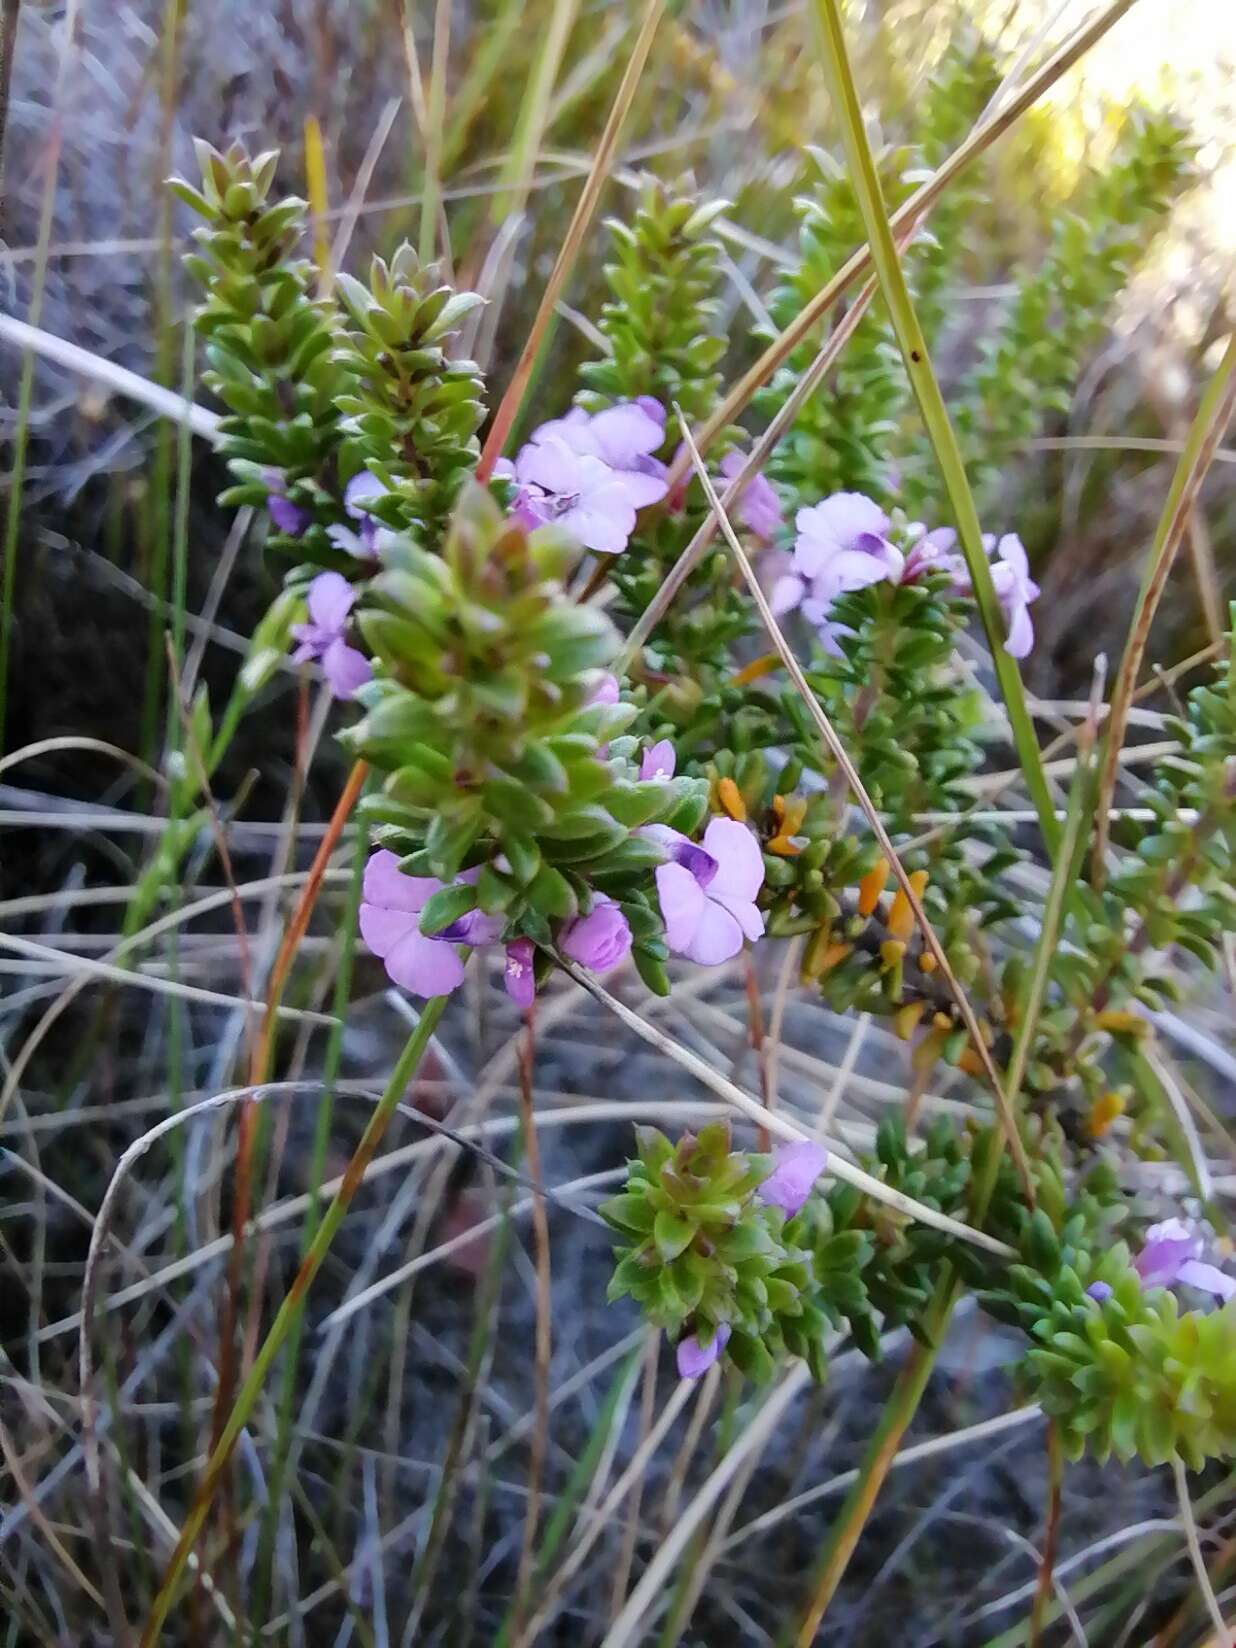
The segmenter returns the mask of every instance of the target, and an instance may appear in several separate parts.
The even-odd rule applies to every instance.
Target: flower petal
[[[350,698],[357,689],[372,678],[372,666],[365,656],[340,638],[333,641],[323,655],[322,663],[327,682],[335,697],[343,699]]]
[[[522,1012],[532,1007],[535,997],[534,950],[532,942],[526,938],[520,938],[507,945],[504,975],[504,986],[509,997]]]
[[[827,1150],[813,1140],[802,1140],[781,1145],[776,1151],[774,1169],[758,1188],[756,1194],[766,1204],[781,1207],[791,1219],[802,1209],[816,1180],[824,1170],[827,1160]]]
[[[1031,652],[1034,642],[1034,629],[1028,606],[1023,602],[1013,607],[1007,615],[1008,632],[1003,649],[1014,659],[1023,659]]]
[[[734,819],[715,818],[709,824],[702,841],[703,849],[716,860],[718,868],[709,888],[710,896],[749,901],[754,900],[764,882],[764,865],[758,841],[750,828]]]
[[[1181,1264],[1177,1273],[1177,1281],[1212,1294],[1226,1302],[1236,1294],[1236,1280],[1212,1264],[1196,1259],[1188,1259]]]
[[[705,895],[705,905],[692,937],[682,952],[687,958],[703,966],[717,965],[730,959],[741,951],[745,939],[742,927],[734,915],[722,904]]]
[[[378,849],[371,854],[365,868],[363,882],[363,897],[367,902],[387,908],[418,914],[431,895],[441,889],[443,884],[435,877],[415,877],[400,871],[398,855],[388,849]]]
[[[791,573],[779,577],[773,586],[770,597],[770,604],[774,617],[782,617],[797,608],[802,602],[806,589],[805,581],[796,574]]]
[[[359,929],[366,944],[379,958],[384,958],[409,933],[417,930],[419,916],[412,912],[372,903],[363,902],[359,909]]]
[[[716,1362],[731,1335],[731,1327],[724,1323],[719,1325],[713,1338],[707,1346],[701,1346],[696,1335],[692,1332],[679,1341],[676,1350],[676,1366],[680,1378],[687,1379],[698,1378]]]
[[[655,879],[667,944],[677,953],[685,953],[702,918],[708,900],[700,884],[687,868],[677,863],[669,863],[656,868]]]
[[[599,412],[591,418],[589,429],[594,451],[607,463],[617,469],[636,469],[640,457],[653,455],[665,439],[664,421],[659,422],[638,402],[624,402]]]
[[[385,958],[385,968],[392,981],[418,996],[429,998],[450,994],[462,982],[464,975],[463,963],[453,945],[423,936],[418,929],[409,933],[390,950]]]
[[[327,571],[316,576],[309,586],[307,598],[309,612],[313,621],[322,628],[337,633],[341,632],[358,593],[348,580],[337,571]]]
[[[674,776],[676,765],[676,752],[673,743],[668,739],[662,739],[645,751],[641,761],[639,777],[641,781],[656,779],[667,779]]]
[[[367,469],[363,469],[348,482],[344,494],[344,510],[353,520],[364,521],[369,519],[369,512],[364,506],[366,500],[385,496],[388,490],[378,478]]]

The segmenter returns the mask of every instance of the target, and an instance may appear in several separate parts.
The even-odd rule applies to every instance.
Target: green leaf
[[[456,885],[443,888],[429,897],[422,909],[419,922],[419,929],[424,936],[433,937],[476,908],[477,896],[475,888],[469,885]]]
[[[653,1226],[653,1240],[659,1253],[667,1264],[688,1249],[695,1234],[695,1227],[692,1221],[672,1213],[660,1212]]]

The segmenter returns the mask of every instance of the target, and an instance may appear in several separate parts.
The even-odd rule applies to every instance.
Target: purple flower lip
[[[697,1379],[716,1362],[729,1339],[732,1331],[729,1324],[723,1323],[718,1326],[714,1337],[707,1346],[701,1346],[695,1333],[688,1333],[678,1343],[676,1353],[677,1370],[681,1379]]]
[[[292,626],[292,637],[300,643],[292,658],[293,663],[320,661],[330,689],[336,698],[349,698],[373,676],[369,659],[347,643],[346,632],[350,613],[357,597],[357,591],[340,573],[330,571],[321,573],[312,580],[307,592],[309,622]]]
[[[283,495],[272,493],[267,500],[268,513],[278,530],[288,536],[299,537],[307,530],[311,517],[308,512]]]
[[[1144,1245],[1133,1261],[1133,1268],[1146,1286],[1170,1287],[1178,1282],[1209,1293],[1225,1302],[1236,1295],[1236,1279],[1204,1259],[1205,1241],[1200,1230],[1181,1219],[1171,1218],[1147,1229]]]
[[[510,998],[522,1012],[531,1008],[535,999],[534,948],[529,938],[519,938],[507,945],[504,975],[504,986]]]
[[[703,848],[687,840],[673,848],[672,855],[673,861],[687,869],[701,887],[707,887],[715,878],[718,868],[718,860]]]
[[[782,1145],[777,1149],[773,1171],[757,1189],[757,1196],[766,1204],[781,1207],[789,1218],[793,1218],[804,1206],[815,1182],[826,1166],[828,1153],[822,1145],[810,1140],[799,1140]]]

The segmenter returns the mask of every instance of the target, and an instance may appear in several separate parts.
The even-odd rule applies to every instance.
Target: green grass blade
[[[1054,854],[1061,831],[1041,761],[1041,754],[1016,663],[1004,650],[1005,628],[982,539],[982,531],[957,440],[932,364],[898,255],[847,52],[838,0],[812,0],[811,10],[823,65],[867,233],[872,257],[908,375],[926,425],[947,490],[1009,721],[1016,752],[1046,845]]]

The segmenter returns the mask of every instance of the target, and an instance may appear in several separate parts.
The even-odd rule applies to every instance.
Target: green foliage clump
[[[787,1221],[782,1209],[762,1203],[755,1192],[772,1169],[772,1158],[732,1151],[729,1125],[717,1121],[681,1138],[675,1146],[654,1128],[637,1129],[637,1156],[629,1162],[624,1192],[601,1205],[600,1213],[621,1236],[609,1298],[633,1297],[651,1322],[678,1338],[693,1333],[702,1347],[712,1345],[721,1326],[732,1329],[724,1354],[744,1375],[763,1383],[787,1354],[805,1358],[816,1378],[824,1377],[823,1333],[829,1319],[814,1296],[812,1255],[800,1241],[806,1233],[801,1217]]]
[[[202,171],[202,189],[173,179],[174,193],[207,221],[193,233],[200,251],[185,258],[186,266],[207,292],[194,317],[195,328],[205,338],[208,366],[202,381],[229,409],[220,426],[221,448],[238,483],[220,499],[226,506],[263,505],[272,490],[271,469],[279,473],[278,489],[315,519],[305,537],[295,541],[297,556],[327,562],[338,560],[322,527],[332,520],[343,521],[335,463],[341,418],[339,400],[348,382],[347,366],[336,357],[332,307],[313,294],[318,274],[310,261],[295,255],[305,230],[305,202],[293,197],[269,203],[279,154],[273,151],[252,158],[237,144],[221,154],[204,141],[195,144]]]
[[[566,599],[561,582],[577,556],[576,547],[550,528],[530,534],[503,515],[489,493],[475,486],[462,495],[440,556],[403,537],[385,548],[384,570],[369,584],[359,623],[379,672],[362,694],[366,714],[345,737],[355,752],[385,776],[381,793],[364,804],[386,843],[410,855],[406,869],[452,883],[466,865],[484,865],[475,887],[450,887],[449,910],[436,906],[424,922],[446,926],[474,907],[506,917],[507,930],[549,945],[552,923],[589,910],[594,888],[615,897],[631,924],[636,962],[650,986],[665,991],[665,950],[648,883],[661,851],[632,831],[655,821],[692,833],[707,812],[707,787],[692,778],[640,781],[636,740],[619,737],[637,713],[633,705],[597,700],[618,637],[604,614]]]
[[[339,297],[350,328],[342,332],[334,355],[346,373],[348,388],[339,403],[344,422],[346,463],[352,472],[367,467],[389,490],[371,503],[371,512],[389,526],[431,536],[443,526],[467,474],[475,468],[479,453],[476,434],[485,414],[482,381],[473,362],[448,356],[447,349],[464,317],[484,301],[474,292],[455,292],[441,281],[437,265],[422,266],[411,246],[403,243],[389,263],[373,258],[368,286],[343,272],[336,277]]]
[[[587,388],[579,400],[590,411],[618,402],[651,395],[668,414],[676,403],[693,425],[709,416],[721,386],[718,365],[727,343],[718,330],[719,243],[709,230],[728,204],[723,201],[700,202],[685,182],[671,188],[654,179],[647,179],[631,223],[611,219],[607,225],[615,257],[604,268],[611,297],[602,310],[597,326],[611,347],[607,357],[584,364],[580,374]],[[666,447],[673,450],[680,439],[675,424],[667,418]]]
[[[1131,1265],[1127,1245],[1111,1241],[1112,1226],[1124,1211],[1092,1196],[1057,1229],[1041,1211],[1026,1219],[1019,1262],[979,1296],[990,1313],[1021,1326],[1034,1340],[1020,1367],[1028,1395],[1056,1420],[1067,1456],[1078,1459],[1087,1449],[1102,1460],[1112,1452],[1125,1461],[1139,1456],[1147,1465],[1163,1464],[1177,1454],[1192,1469],[1236,1451],[1236,1303],[1208,1312],[1183,1310],[1175,1296],[1164,1288],[1145,1285]],[[1111,1292],[1094,1299],[1086,1290],[1096,1283]]]
[[[1135,1050],[1149,1029],[1137,1006],[1159,1009],[1178,994],[1165,962],[1176,950],[1190,953],[1209,969],[1218,964],[1224,935],[1236,929],[1236,650],[1229,634],[1227,653],[1210,680],[1190,692],[1183,714],[1170,723],[1181,749],[1159,765],[1152,783],[1138,799],[1155,814],[1152,824],[1117,824],[1114,834],[1124,849],[1101,890],[1080,881],[1075,888],[1076,903],[1051,970],[1057,993],[1041,1015],[1035,1059],[1028,1074],[1031,1085],[1045,1091],[1076,1072],[1093,1097],[1106,1081],[1100,1060],[1107,1035]]]
[[[808,403],[770,461],[768,474],[804,502],[845,489],[887,495],[894,470],[906,468],[902,422],[910,400],[909,386],[888,316],[878,298],[867,312],[826,383]],[[877,158],[887,208],[895,210],[968,133],[999,81],[991,48],[975,37],[950,51],[915,103],[909,143],[884,149]],[[809,148],[809,191],[795,201],[800,220],[798,259],[769,298],[769,314],[780,330],[790,323],[867,240],[862,214],[844,166],[826,151]],[[977,185],[964,177],[946,192],[903,259],[921,321],[930,334],[939,320],[941,296],[949,277],[963,258],[977,203]],[[767,419],[784,404],[822,345],[827,326],[815,329],[787,359],[756,404]]]
[[[928,1344],[922,1319],[954,1244],[947,1234],[904,1215],[847,1184],[835,1184],[808,1204],[814,1224],[816,1253],[825,1257],[841,1234],[862,1234],[865,1239],[855,1270],[831,1294],[857,1345],[869,1358],[879,1356],[881,1331],[903,1325]],[[908,1142],[901,1118],[887,1117],[878,1127],[875,1153],[866,1166],[883,1183],[934,1210],[964,1218],[971,1177],[971,1155],[955,1128],[943,1117],[932,1124],[922,1142]]]
[[[980,359],[960,389],[954,418],[979,506],[990,505],[1007,482],[1007,455],[1040,432],[1045,414],[1066,411],[1087,350],[1093,346],[1114,303],[1145,256],[1147,247],[1192,168],[1193,145],[1188,127],[1175,116],[1136,109],[1129,112],[1111,163],[1089,175],[1054,225],[1050,244],[1039,267],[1021,279],[998,330],[984,341]]]

